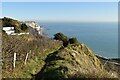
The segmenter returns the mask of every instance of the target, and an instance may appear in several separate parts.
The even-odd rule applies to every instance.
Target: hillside
[[[71,44],[64,48],[62,48],[55,52],[48,55],[45,61],[46,61],[46,63],[42,69],[39,73],[35,75],[35,79],[37,80],[42,79],[48,80],[46,79],[62,80],[66,78],[71,79],[89,78],[116,78],[118,77],[116,72],[109,71],[109,72],[106,70],[105,69],[101,62],[100,61],[88,47],[82,43],[83,44]]]
[[[51,80],[55,79],[56,80],[62,80],[66,78],[69,79],[78,79],[89,78],[87,79],[93,78],[98,79],[98,78],[102,79],[105,78],[108,80],[108,78],[116,78],[120,77],[117,75],[120,74],[118,70],[120,67],[119,65],[115,65],[114,63],[111,64],[110,62],[106,63],[107,60],[99,56],[96,56],[92,50],[83,43],[78,41],[76,38],[69,38],[62,33],[58,33],[54,35],[54,39],[48,38],[49,37],[39,35],[34,29],[27,26],[29,30],[26,30],[30,33],[27,35],[28,34],[20,35],[8,35],[4,32],[6,31],[2,31],[2,56],[3,60],[2,73],[2,78],[21,78],[37,80],[42,80],[40,79],[46,80],[50,79]],[[3,27],[12,26],[17,27],[17,29],[22,33],[25,26],[20,26],[24,23],[19,22],[21,21],[11,19],[9,18],[4,18],[3,21]],[[16,53],[16,62],[15,67],[13,67],[14,53]],[[28,58],[26,63],[25,65],[25,60],[28,53],[29,53]],[[111,61],[119,61],[115,59]]]
[[[28,29],[27,25],[24,23],[14,19],[5,17],[1,19],[0,20],[1,22],[2,20],[2,27],[14,27],[15,29],[16,34],[17,33],[29,31],[26,29]]]
[[[3,74],[3,78],[32,78],[36,80],[43,79],[48,80],[48,78],[53,80],[53,79],[57,80],[56,79],[73,78],[96,78],[116,78],[118,77],[116,72],[114,71],[106,70],[102,63],[95,55],[92,50],[89,49],[85,44],[81,43],[75,43],[76,41],[67,45],[66,47],[62,46],[62,42],[57,40],[55,40],[40,36],[38,37],[31,34],[32,35],[13,36],[9,36],[4,33],[3,34]],[[17,54],[16,68],[13,68],[13,53],[16,52]],[[30,52],[31,50],[31,52],[28,58],[27,64],[25,66],[24,62],[26,54],[26,53]]]
[[[33,34],[25,35],[7,35],[4,31],[2,34],[2,54],[3,62],[2,71],[3,69],[2,74],[3,78],[31,78],[31,74],[33,74],[37,73],[37,70],[36,69],[42,68],[42,67],[44,64],[44,60],[46,56],[48,53],[53,51],[60,47],[62,44],[62,42],[47,38],[48,37],[38,35],[38,36]],[[16,66],[14,69],[13,65],[13,61],[14,53],[16,53],[17,54],[16,59],[17,59],[16,62]],[[27,61],[27,63],[25,66],[25,60],[27,53],[29,53]],[[39,63],[41,64],[38,64]]]

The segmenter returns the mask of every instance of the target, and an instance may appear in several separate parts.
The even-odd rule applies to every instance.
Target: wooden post
[[[16,53],[14,53],[14,57],[13,66],[15,68],[16,57]]]
[[[28,58],[28,54],[31,53],[31,49],[29,53],[28,52],[25,59],[25,63],[24,63],[26,66],[26,62]]]

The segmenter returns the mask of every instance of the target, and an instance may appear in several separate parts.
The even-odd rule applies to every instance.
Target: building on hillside
[[[31,27],[36,30],[37,30],[38,34],[43,35],[43,28],[34,21],[27,21],[25,22],[27,26]]]
[[[9,35],[10,35],[14,33],[15,33],[14,27],[3,27],[3,30]]]

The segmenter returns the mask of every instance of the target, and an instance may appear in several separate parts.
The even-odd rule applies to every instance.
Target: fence
[[[17,57],[16,53],[14,53],[13,64],[14,69],[16,65],[16,61]],[[28,56],[31,52],[31,49],[26,55],[24,63],[26,65],[28,57]]]

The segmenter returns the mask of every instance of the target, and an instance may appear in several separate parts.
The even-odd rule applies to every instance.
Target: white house
[[[9,35],[10,35],[14,33],[15,33],[14,27],[3,27],[3,30]]]
[[[27,26],[29,26],[38,31],[39,34],[42,35],[43,28],[34,21],[27,21],[25,22]]]

